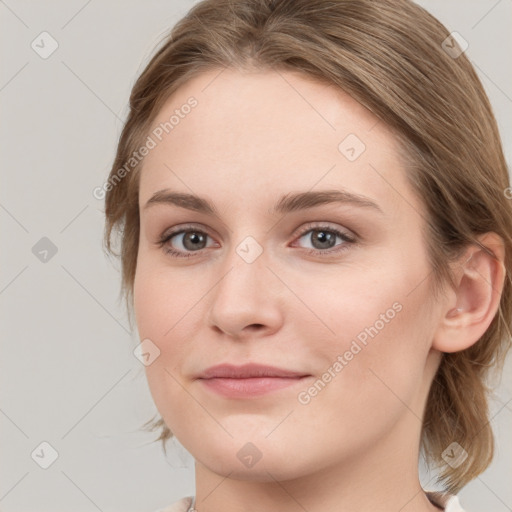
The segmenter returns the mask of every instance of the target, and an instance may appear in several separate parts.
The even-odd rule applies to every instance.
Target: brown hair
[[[510,341],[512,317],[512,212],[505,194],[509,180],[496,122],[483,87],[466,55],[450,54],[444,42],[457,49],[446,28],[425,10],[408,0],[204,0],[195,5],[173,28],[135,83],[130,98],[130,112],[119,141],[117,152],[105,190],[105,248],[122,259],[122,289],[131,315],[139,238],[138,186],[142,163],[120,176],[120,170],[144,142],[157,113],[173,93],[184,83],[205,70],[226,68],[292,70],[317,80],[335,85],[348,93],[394,130],[408,159],[408,177],[414,189],[425,205],[428,215],[426,239],[436,283],[451,282],[449,264],[467,244],[476,243],[475,236],[493,231],[504,239],[506,278],[498,312],[482,338],[465,351],[444,354],[430,390],[424,415],[421,442],[428,460],[442,468],[439,477],[448,492],[456,492],[486,469],[493,458],[494,446],[487,399],[489,370],[494,367],[501,372]],[[456,468],[443,464],[441,453],[455,440],[469,453],[466,461]],[[159,439],[163,443],[173,435],[160,418],[151,428],[162,428]],[[121,235],[121,253],[117,254],[112,250],[111,239],[113,229]]]

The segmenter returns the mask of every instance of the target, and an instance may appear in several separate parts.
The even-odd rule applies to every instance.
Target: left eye
[[[312,245],[313,252],[323,252],[336,246],[343,245],[356,242],[354,239],[345,233],[333,228],[321,227],[312,229],[308,229],[305,233],[300,236],[299,240],[306,239],[304,240],[309,241]],[[336,239],[342,239],[342,244],[336,244]]]
[[[312,245],[310,248],[306,248],[308,253],[319,255],[326,255],[347,249],[350,244],[356,243],[356,239],[350,235],[339,230],[329,227],[321,226],[307,229],[300,234],[298,240],[309,240]],[[165,253],[175,257],[192,257],[196,253],[207,247],[206,243],[208,238],[212,238],[208,234],[197,229],[188,228],[165,235],[156,243],[163,249]],[[173,239],[177,239],[181,247],[175,248],[171,242]],[[341,243],[336,244],[337,239],[341,239]],[[334,247],[339,247],[332,251]]]

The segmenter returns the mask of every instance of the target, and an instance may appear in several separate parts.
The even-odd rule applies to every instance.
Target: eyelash
[[[344,243],[337,246],[337,249],[333,248],[324,250],[312,249],[306,249],[307,254],[326,257],[335,253],[339,253],[348,249],[347,245],[353,245],[357,243],[356,239],[337,229],[321,225],[315,226],[307,225],[297,236],[298,239],[302,238],[305,234],[311,231],[321,231],[335,234],[341,238]],[[164,247],[175,235],[193,232],[209,236],[206,232],[191,225],[187,225],[177,230],[162,236],[157,244],[165,253],[173,257],[182,258],[194,257],[197,253],[201,253],[202,249],[197,251],[190,251],[185,254],[169,247]]]

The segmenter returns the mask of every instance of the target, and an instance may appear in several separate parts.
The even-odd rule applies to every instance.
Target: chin
[[[238,480],[267,482],[291,480],[305,475],[311,472],[314,463],[305,459],[303,453],[297,458],[298,447],[281,445],[280,449],[263,437],[253,443],[243,436],[243,442],[236,437],[225,442],[206,445],[203,443],[187,448],[197,462],[208,468],[211,472]],[[218,441],[218,438],[211,441]]]
[[[292,480],[308,473],[308,471],[301,472],[299,467],[288,467],[283,459],[279,460],[268,460],[264,462],[261,460],[252,467],[245,467],[237,460],[232,459],[220,461],[218,457],[213,457],[213,461],[205,460],[203,455],[203,460],[197,460],[211,471],[219,475],[227,476],[231,479],[245,481],[264,482],[268,482]],[[289,457],[288,460],[293,466],[293,457]]]

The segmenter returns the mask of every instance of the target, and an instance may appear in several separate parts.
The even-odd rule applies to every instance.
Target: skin
[[[193,95],[199,104],[146,156],[141,176],[139,198],[141,231],[134,291],[136,320],[141,340],[148,338],[159,347],[160,356],[146,368],[149,387],[157,407],[172,432],[196,460],[196,510],[201,511],[382,511],[421,512],[438,510],[426,497],[417,478],[421,419],[429,389],[443,351],[459,350],[474,343],[492,320],[500,294],[491,294],[486,278],[499,292],[503,269],[473,247],[473,275],[459,265],[457,280],[464,285],[434,299],[430,286],[432,275],[422,234],[426,213],[408,183],[392,132],[356,101],[339,90],[292,72],[226,70],[205,72],[184,85],[165,103],[153,126],[165,121]],[[199,372],[219,363],[242,364],[251,361],[296,370],[312,375],[303,383],[252,399],[231,399],[213,393],[195,378]],[[283,194],[334,189],[364,196],[378,205],[378,209],[350,203],[325,204],[280,215],[270,211]],[[364,329],[374,325],[395,303],[402,307],[307,405],[299,402],[298,395],[319,379]],[[219,211],[219,218],[169,204],[144,205],[155,192],[165,189],[206,197]],[[162,247],[157,243],[162,235],[187,223],[208,236],[196,252],[180,233]],[[354,244],[335,237],[335,244],[322,249],[312,228],[337,229],[357,239]],[[348,134],[355,134],[367,148],[351,162],[337,148]],[[236,251],[247,236],[253,237],[263,252],[249,264]],[[236,454],[250,441],[262,457],[250,468]],[[170,246],[191,258],[172,257],[163,250]],[[324,255],[308,254],[308,249],[324,250]]]

